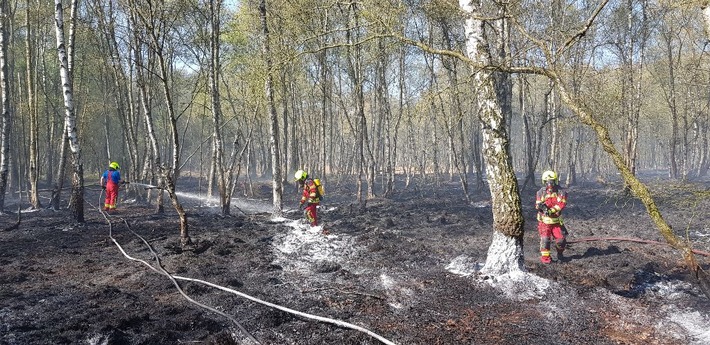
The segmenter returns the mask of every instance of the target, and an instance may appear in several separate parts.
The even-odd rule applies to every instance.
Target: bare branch
[[[579,39],[583,37],[590,28],[599,14],[604,8],[608,4],[609,0],[603,0],[588,19],[583,27],[575,34],[567,39],[563,46],[556,51],[556,56],[560,54]]]

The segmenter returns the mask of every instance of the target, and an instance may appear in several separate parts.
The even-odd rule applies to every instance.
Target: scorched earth
[[[157,216],[152,205],[136,202],[137,185],[122,191],[118,211],[106,216],[95,207],[101,190],[87,189],[86,223],[75,224],[67,210],[25,210],[17,227],[17,213],[5,212],[0,221],[0,298],[0,344],[314,344],[710,344],[710,303],[686,268],[681,254],[666,245],[615,240],[620,237],[663,242],[639,201],[622,193],[619,183],[571,186],[566,218],[572,244],[567,259],[547,265],[539,263],[533,189],[522,192],[526,218],[524,243],[526,271],[498,277],[481,277],[476,271],[485,260],[493,233],[488,191],[473,194],[474,203],[468,204],[455,181],[436,187],[425,185],[399,185],[394,197],[369,199],[365,211],[356,206],[353,185],[331,183],[321,209],[322,227],[310,228],[296,209],[298,190],[286,188],[286,217],[271,217],[270,192],[265,181],[253,197],[237,197],[233,202],[232,216],[221,217],[214,201],[203,198],[197,189],[179,196],[187,207],[193,246],[182,248],[179,244],[179,223],[173,210]],[[691,241],[699,252],[710,251],[709,208],[705,182],[674,184],[657,180],[648,180],[664,215],[679,235]],[[22,200],[7,200],[7,210],[28,207]],[[703,269],[709,269],[707,256],[697,255]],[[182,180],[180,187],[197,184]]]

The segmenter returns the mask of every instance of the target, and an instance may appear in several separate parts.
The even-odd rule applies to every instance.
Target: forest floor
[[[536,344],[710,344],[710,300],[701,292],[679,253],[668,246],[606,239],[624,237],[664,242],[637,199],[623,195],[619,183],[585,184],[569,188],[569,205],[565,213],[572,242],[565,259],[546,265],[540,264],[534,208],[534,189],[522,192],[526,217],[524,243],[526,274],[484,279],[475,272],[484,263],[492,235],[492,217],[487,190],[474,195],[472,204],[467,202],[458,183],[446,182],[437,187],[420,183],[420,187],[399,185],[393,197],[368,200],[366,211],[357,210],[353,185],[329,182],[321,213],[323,227],[308,228],[296,209],[298,193],[292,185],[285,191],[286,218],[273,219],[268,212],[270,191],[267,183],[256,187],[256,197],[235,199],[231,217],[221,217],[214,202],[201,199],[197,190],[179,195],[187,210],[193,247],[180,248],[178,219],[168,203],[164,215],[155,215],[152,207],[133,200],[140,186],[135,184],[121,193],[119,209],[106,218],[96,207],[101,189],[87,188],[86,223],[74,224],[67,210],[24,212],[18,228],[2,231],[16,222],[16,213],[0,215],[0,344],[252,344],[254,339],[263,344]],[[708,182],[674,183],[647,177],[661,210],[680,237],[690,239],[697,250],[710,251],[710,199]],[[296,315],[193,280],[201,280],[306,314]],[[223,314],[210,311],[190,302],[160,270],[151,248],[188,297]],[[709,257],[697,256],[703,268],[709,269]],[[7,209],[17,208],[17,201],[7,200]]]

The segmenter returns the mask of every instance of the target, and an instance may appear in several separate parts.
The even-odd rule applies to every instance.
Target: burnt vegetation
[[[706,335],[681,321],[710,307],[709,303],[677,252],[662,242],[639,201],[625,195],[621,181],[607,185],[589,183],[569,188],[570,202],[566,217],[572,243],[566,260],[540,265],[533,207],[534,192],[523,192],[525,223],[524,245],[526,269],[550,284],[542,287],[509,291],[504,281],[492,285],[471,275],[454,274],[448,265],[463,255],[473,264],[484,262],[491,235],[492,220],[487,194],[474,194],[472,204],[467,204],[457,183],[445,183],[439,188],[421,184],[399,189],[389,198],[372,198],[364,212],[352,207],[349,184],[329,186],[329,197],[322,207],[323,226],[330,230],[329,236],[290,221],[274,221],[269,213],[259,211],[225,217],[199,197],[185,203],[195,243],[187,248],[179,244],[179,218],[174,213],[156,214],[150,205],[131,202],[133,190],[123,190],[120,209],[106,218],[93,204],[87,204],[87,220],[82,224],[67,221],[70,210],[28,212],[17,228],[0,232],[2,344],[57,343],[153,344],[196,341],[211,344],[247,344],[256,341],[263,344],[377,344],[381,342],[362,332],[284,312],[194,281],[177,280],[185,297],[166,276],[124,256],[113,238],[128,255],[156,266],[155,254],[167,273],[178,277],[202,280],[298,311],[359,325],[397,344],[520,343],[591,344],[644,343],[648,344],[701,343]],[[707,223],[707,198],[701,197],[704,183],[670,184],[662,179],[650,183],[672,225],[700,251],[709,251],[710,241],[702,225]],[[242,202],[268,209],[268,194],[235,202]],[[17,216],[9,212],[2,216],[3,228],[13,224]],[[186,296],[227,315],[220,315],[187,301]],[[648,243],[613,240],[615,236],[649,241]],[[559,324],[560,332],[548,332],[550,321]],[[287,212],[287,219],[300,220],[299,212]]]

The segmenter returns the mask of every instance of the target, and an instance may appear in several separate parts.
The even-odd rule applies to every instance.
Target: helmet
[[[119,164],[116,162],[112,162],[109,164],[109,168],[116,169],[114,170],[119,170],[120,168]]]
[[[295,180],[301,181],[306,179],[308,175],[306,171],[302,170],[298,170],[295,174],[294,176]]]
[[[542,173],[542,183],[544,184],[548,182],[549,181],[553,181],[556,186],[558,183],[558,176],[556,172],[549,170]]]

